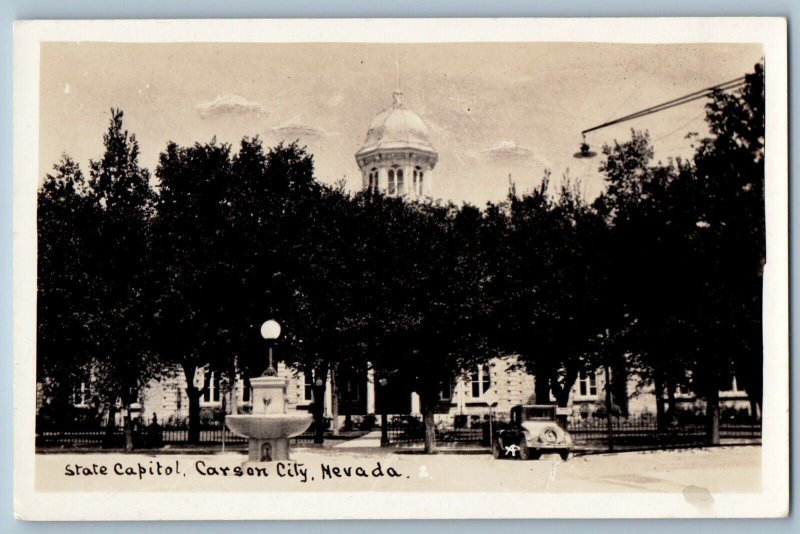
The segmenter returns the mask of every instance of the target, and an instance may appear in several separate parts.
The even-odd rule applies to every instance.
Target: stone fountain
[[[269,350],[269,366],[263,376],[251,379],[253,406],[252,414],[228,415],[225,420],[230,430],[236,434],[248,438],[248,462],[259,462],[284,461],[289,460],[289,439],[302,433],[311,425],[312,414],[302,412],[290,413],[286,411],[288,379],[278,377],[272,361],[272,346]],[[262,325],[261,332],[263,337],[268,340],[275,340],[280,334],[280,327],[276,321],[267,321]]]

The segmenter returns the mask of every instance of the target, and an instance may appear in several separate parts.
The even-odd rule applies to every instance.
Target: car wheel
[[[519,459],[524,461],[529,459],[529,451],[526,440],[523,436],[519,443]]]
[[[501,459],[502,457],[502,448],[499,440],[494,440],[492,447],[492,454],[495,459]]]
[[[562,460],[566,461],[569,458],[570,452],[569,450],[564,450],[559,453]]]

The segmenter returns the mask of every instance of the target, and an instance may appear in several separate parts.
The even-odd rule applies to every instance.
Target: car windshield
[[[524,420],[545,420],[550,421],[554,420],[554,416],[555,412],[552,407],[526,407],[524,410]]]

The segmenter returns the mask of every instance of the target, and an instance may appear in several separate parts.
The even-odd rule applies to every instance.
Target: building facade
[[[507,416],[513,406],[533,402],[535,378],[519,367],[515,357],[492,359],[487,363],[456,378],[441,391],[435,419],[449,425],[461,418],[474,421],[492,414],[501,417]],[[378,416],[382,412],[381,395],[398,395],[368,371],[362,382],[349,384],[336,375],[328,378],[323,401],[325,417],[331,419],[331,427],[337,430],[359,422],[369,416]],[[176,369],[172,377],[153,382],[140,394],[140,402],[132,406],[135,415],[151,421],[154,415],[160,422],[180,424],[188,420],[188,398],[185,391],[186,383],[183,374]],[[252,407],[248,382],[240,377],[232,384],[211,370],[202,369],[195,378],[195,385],[204,387],[205,392],[200,402],[204,420],[219,419],[220,413],[247,413]],[[569,416],[574,419],[586,418],[605,412],[606,376],[601,367],[594,372],[582,372],[571,389],[568,406]],[[613,387],[612,402],[615,415],[656,415],[657,399],[652,386],[643,386],[637,375],[627,375],[622,390]],[[311,411],[315,402],[311,377],[280,363],[277,367],[278,375],[288,379],[287,410]],[[721,409],[750,414],[751,406],[746,391],[739,387],[735,377],[730,377],[730,386],[720,391]],[[420,415],[419,397],[411,391],[403,398],[391,398],[386,410],[391,416]],[[705,408],[704,402],[688,391],[679,388],[675,396],[678,411],[702,413]],[[74,404],[88,409],[91,385],[83,382],[75,389]]]

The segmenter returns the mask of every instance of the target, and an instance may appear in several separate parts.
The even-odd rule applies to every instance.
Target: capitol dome
[[[376,191],[381,191],[389,195],[405,195],[418,196],[430,195],[431,185],[430,174],[438,159],[438,155],[431,143],[429,131],[423,120],[414,112],[408,109],[403,102],[403,94],[396,90],[393,95],[393,105],[380,113],[371,121],[364,144],[355,155],[358,164],[363,176],[364,187]]]
[[[429,131],[423,120],[414,112],[408,109],[403,102],[401,92],[397,91],[393,94],[394,100],[393,106],[378,114],[370,123],[365,142],[357,154],[362,154],[378,149],[405,148],[409,147],[428,152],[435,153],[430,141]]]

